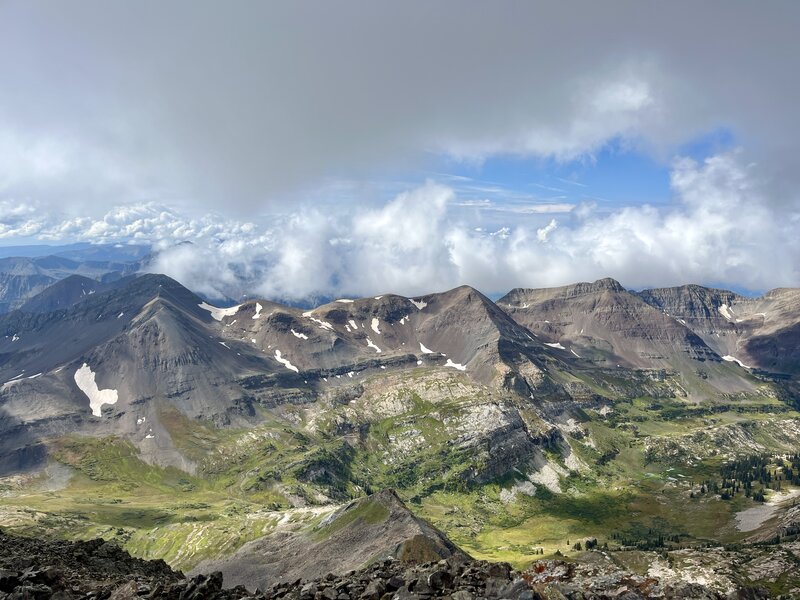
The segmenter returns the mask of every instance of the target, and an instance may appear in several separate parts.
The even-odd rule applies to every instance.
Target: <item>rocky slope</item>
[[[190,579],[172,570],[163,562],[134,559],[114,545],[98,540],[86,542],[49,542],[9,536],[0,532],[0,598],[57,598],[61,600],[84,598],[109,598],[115,600],[142,598],[185,600],[229,600],[245,598],[268,600],[280,598],[310,600],[378,600],[382,598],[452,598],[462,600],[480,597],[490,599],[500,598],[539,599],[522,577],[507,565],[473,561],[464,555],[452,555],[446,560],[422,563],[391,559],[376,562],[365,570],[333,573],[313,579],[271,584],[263,591],[249,592],[244,588],[223,589],[222,574],[197,575]]]
[[[263,420],[262,409],[283,413],[286,406],[308,406],[319,399],[360,394],[367,379],[396,372],[430,369],[461,374],[478,386],[557,395],[560,388],[544,371],[565,371],[569,366],[477,291],[467,287],[414,300],[395,296],[335,302],[307,312],[259,300],[224,309],[212,307],[168,277],[146,274],[85,293],[86,280],[66,279],[26,304],[31,310],[17,310],[0,318],[0,426],[4,432],[2,454],[8,472],[43,454],[35,440],[72,432],[122,436],[132,441],[149,461],[193,471],[196,466],[177,450],[159,415],[171,406],[190,419],[202,418],[224,427],[246,427]]]
[[[516,320],[544,339],[551,345],[595,367],[626,367],[636,369],[657,369],[680,373],[683,387],[689,396],[701,397],[715,390],[719,392],[751,391],[755,388],[747,372],[725,362],[712,346],[691,327],[696,321],[679,318],[665,308],[650,305],[644,298],[625,289],[611,278],[590,283],[582,283],[558,288],[536,289],[515,289],[498,301],[498,305],[505,310]]]
[[[582,554],[577,561],[550,560],[538,561],[524,571],[513,570],[507,563],[478,562],[463,555],[422,563],[390,558],[374,562],[363,569],[332,573],[309,579],[271,582],[261,590],[248,590],[241,586],[230,588],[222,573],[200,574],[187,578],[161,561],[146,561],[133,558],[113,544],[98,540],[83,542],[49,542],[0,534],[0,599],[74,599],[109,598],[115,600],[142,598],[185,600],[271,600],[281,598],[289,600],[403,600],[445,598],[453,600],[494,599],[534,600],[626,598],[631,599],[757,600],[771,598],[793,598],[797,588],[786,595],[772,594],[767,587],[747,583],[752,579],[795,580],[794,565],[799,553],[797,544],[784,544],[777,548],[733,551],[712,548],[701,551],[681,551],[647,557],[595,551]],[[652,562],[644,576],[622,565],[630,559],[641,562],[643,557]]]
[[[729,291],[689,285],[677,287],[646,290],[638,294],[644,301],[680,321],[684,322],[719,355],[732,362],[773,373],[791,375],[800,374],[800,364],[796,350],[800,341],[800,289],[775,289],[758,298],[748,298]]]
[[[368,497],[356,500],[326,516],[312,527],[290,523],[281,524],[273,533],[245,545],[228,558],[200,563],[192,572],[197,573],[221,570],[228,585],[243,585],[265,589],[274,582],[288,582],[321,578],[330,572],[342,574],[385,559],[396,559],[406,563],[425,563],[453,557],[462,560],[468,558],[444,534],[411,513],[393,491],[385,490]]]

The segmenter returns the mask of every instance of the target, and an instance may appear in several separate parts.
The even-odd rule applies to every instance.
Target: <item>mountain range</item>
[[[32,280],[3,300],[16,308],[0,315],[0,457],[0,521],[30,532],[46,527],[63,535],[117,537],[137,556],[167,559],[175,568],[230,569],[231,582],[263,585],[255,573],[323,576],[309,565],[287,563],[276,548],[333,556],[367,530],[319,539],[319,520],[349,502],[385,488],[396,488],[398,496],[377,496],[390,506],[402,499],[474,556],[528,563],[541,553],[571,552],[570,539],[626,540],[645,546],[668,535],[687,541],[739,541],[751,534],[735,527],[737,510],[747,510],[751,496],[720,505],[692,502],[724,463],[754,456],[788,456],[800,441],[798,408],[800,289],[777,289],[756,298],[694,285],[631,292],[612,279],[545,289],[514,289],[495,302],[471,286],[413,297],[386,294],[365,298],[341,298],[308,310],[256,298],[234,306],[215,306],[163,274],[136,274],[131,262],[79,273],[71,260],[45,257],[18,262],[59,271],[34,295]],[[428,526],[398,516],[391,531],[373,534],[397,542],[354,555],[348,570],[390,552],[408,536],[390,537],[420,526],[428,539],[440,539]],[[756,528],[762,537],[772,531],[766,520]],[[284,519],[300,527],[283,532]]]

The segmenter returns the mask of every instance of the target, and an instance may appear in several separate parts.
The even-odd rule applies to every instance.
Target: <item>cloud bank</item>
[[[194,290],[212,297],[239,299],[244,294],[295,301],[323,297],[370,295],[391,292],[412,295],[469,284],[489,293],[500,293],[517,286],[544,287],[610,276],[633,288],[700,282],[757,290],[796,285],[800,278],[800,211],[772,211],[758,166],[744,161],[743,153],[733,151],[698,162],[687,158],[675,159],[670,175],[674,199],[670,206],[625,207],[610,213],[599,212],[590,204],[556,216],[545,214],[541,226],[513,222],[498,231],[487,231],[452,217],[451,209],[459,204],[456,190],[431,180],[374,208],[334,211],[303,209],[265,223],[243,222],[215,215],[196,220],[156,204],[117,207],[99,219],[82,218],[50,222],[32,207],[0,205],[5,235],[34,231],[43,239],[152,243],[159,253],[147,269],[172,276]]]
[[[800,281],[800,211],[776,213],[768,209],[756,166],[743,162],[740,152],[711,157],[700,164],[690,159],[676,159],[670,176],[675,201],[670,207],[627,207],[611,214],[599,214],[586,205],[574,215],[551,219],[544,227],[512,226],[494,235],[448,219],[447,204],[456,200],[453,189],[431,182],[396,197],[382,208],[343,216],[331,216],[316,212],[295,214],[285,227],[268,232],[269,244],[254,250],[261,268],[254,292],[270,297],[294,299],[317,296],[364,295],[391,292],[412,295],[467,283],[493,294],[516,286],[545,287],[598,278],[598,274],[615,277],[627,286],[637,288],[700,282],[730,285],[756,290],[795,285]],[[164,252],[156,268],[182,276],[172,269],[172,252]],[[210,258],[197,255],[203,264]]]

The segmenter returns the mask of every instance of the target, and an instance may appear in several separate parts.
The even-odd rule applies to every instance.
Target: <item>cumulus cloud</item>
[[[518,286],[550,286],[610,276],[633,288],[698,282],[756,289],[798,285],[800,258],[800,210],[774,210],[769,202],[772,191],[759,165],[748,163],[741,152],[734,151],[699,161],[680,157],[673,162],[670,179],[674,197],[668,206],[629,206],[604,214],[589,204],[563,214],[541,213],[542,224],[516,220],[496,231],[489,231],[468,220],[454,217],[452,211],[462,205],[452,187],[429,181],[373,208],[303,209],[270,219],[240,221],[215,214],[193,219],[174,209],[152,203],[114,207],[100,218],[46,218],[33,206],[0,202],[0,236],[29,234],[45,240],[87,240],[97,242],[145,242],[153,245],[157,256],[146,269],[171,275],[189,287],[210,297],[238,299],[246,295],[292,300],[392,292],[411,295],[468,284],[493,294]]]
[[[36,207],[26,203],[22,203],[11,200],[0,200],[0,238],[7,238],[21,236],[30,236],[35,235],[40,232],[42,225],[42,219],[37,213]]]
[[[456,201],[453,189],[431,182],[396,197],[380,209],[346,214],[297,213],[286,224],[260,237],[270,242],[248,244],[232,252],[219,245],[219,254],[229,266],[218,272],[232,274],[236,264],[258,264],[249,285],[257,294],[290,299],[394,292],[411,295],[467,283],[493,294],[517,286],[550,286],[611,276],[632,288],[700,282],[757,289],[794,285],[800,281],[800,241],[796,234],[800,219],[800,211],[777,213],[768,209],[758,167],[743,161],[741,153],[731,152],[699,162],[684,158],[675,160],[670,177],[675,199],[668,207],[627,207],[609,214],[598,214],[589,207],[560,221],[555,217],[542,227],[519,225],[503,229],[501,236],[449,219],[446,206]],[[215,262],[204,251],[180,248],[174,252],[198,267]],[[166,258],[158,267],[181,278],[184,272],[173,270]]]

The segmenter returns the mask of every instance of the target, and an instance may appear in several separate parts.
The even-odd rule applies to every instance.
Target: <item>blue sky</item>
[[[657,158],[636,145],[611,139],[600,151],[577,159],[565,162],[555,160],[513,156],[497,156],[478,163],[440,157],[439,171],[431,174],[434,178],[443,175],[468,178],[474,181],[454,182],[463,197],[482,198],[480,187],[496,188],[490,195],[502,204],[504,199],[521,200],[528,198],[531,204],[595,202],[603,211],[611,211],[623,206],[646,204],[659,205],[669,203],[673,197],[670,182],[671,161],[673,156]],[[729,151],[737,145],[731,130],[720,129],[701,136],[674,149],[674,156],[689,157],[700,162],[713,155]]]

